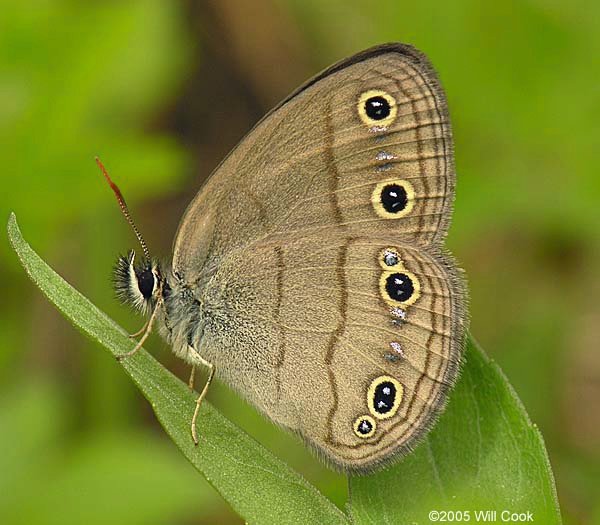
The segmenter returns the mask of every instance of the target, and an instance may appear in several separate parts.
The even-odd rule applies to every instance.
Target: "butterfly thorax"
[[[200,298],[194,296],[192,289],[178,276],[170,272],[165,280],[165,287],[163,295],[163,306],[159,314],[159,331],[171,346],[174,353],[179,357],[194,365],[196,361],[198,341],[200,341],[204,325],[202,317],[202,307]]]

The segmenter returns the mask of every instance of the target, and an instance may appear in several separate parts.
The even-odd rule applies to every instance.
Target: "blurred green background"
[[[566,523],[600,523],[600,177],[596,160],[600,141],[600,3],[578,1],[429,2],[320,0],[101,1],[1,0],[0,5],[0,218],[15,210],[26,239],[61,275],[132,332],[143,322],[115,301],[109,280],[114,259],[136,243],[92,159],[98,153],[120,185],[153,252],[167,260],[179,217],[208,174],[259,118],[291,90],[330,63],[378,42],[410,41],[430,56],[447,90],[455,134],[458,180],[456,211],[448,243],[467,271],[471,290],[472,331],[487,352],[499,362],[545,437]],[[242,523],[208,484],[190,466],[162,432],[149,407],[110,356],[75,332],[28,282],[5,238],[0,247],[2,286],[0,336],[0,524],[178,524]],[[325,469],[291,437],[273,427],[221,385],[208,394],[212,402],[272,450],[290,462],[342,506],[346,497],[345,479]],[[188,371],[155,336],[149,346],[163,363],[185,379]]]

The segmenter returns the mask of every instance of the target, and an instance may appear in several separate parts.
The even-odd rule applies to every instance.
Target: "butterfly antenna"
[[[132,228],[142,248],[145,257],[149,260],[150,258],[149,252],[146,244],[135,224],[131,216],[123,196],[119,188],[112,180],[108,174],[106,169],[100,159],[96,155],[95,160],[105,178],[115,195],[124,216]]]

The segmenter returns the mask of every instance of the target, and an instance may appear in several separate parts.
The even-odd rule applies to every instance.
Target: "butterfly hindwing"
[[[321,236],[269,239],[235,251],[218,270],[204,297],[206,323],[199,352],[223,363],[221,376],[276,422],[299,433],[332,462],[346,469],[362,470],[407,450],[427,429],[443,405],[446,392],[455,380],[460,360],[464,334],[465,285],[449,259],[442,253],[408,245],[387,237],[346,236],[341,232],[336,238],[325,241]],[[381,378],[387,378],[397,390],[395,403],[379,412],[374,392]],[[364,436],[355,430],[364,417],[374,427],[372,434]],[[228,355],[218,355],[226,347]]]

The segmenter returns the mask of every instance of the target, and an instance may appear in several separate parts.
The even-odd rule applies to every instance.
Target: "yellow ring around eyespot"
[[[356,435],[360,438],[364,439],[370,437],[375,433],[377,425],[375,420],[370,416],[364,415],[358,417],[355,421],[353,425],[353,429]],[[372,426],[372,430],[367,434],[361,434],[358,430],[359,425],[361,424],[363,420],[367,420]]]
[[[380,217],[388,219],[394,219],[403,218],[411,212],[414,206],[415,191],[413,185],[408,181],[401,179],[397,179],[395,180],[389,180],[381,182],[376,185],[371,197],[371,201],[375,211]],[[383,207],[381,200],[381,194],[385,186],[395,184],[403,187],[406,193],[407,203],[404,209],[395,213],[389,212]]]
[[[359,116],[363,123],[370,127],[378,126],[376,127],[386,128],[390,126],[396,118],[397,112],[397,104],[395,99],[388,93],[382,90],[368,90],[360,95],[357,106]],[[372,119],[366,114],[365,105],[366,101],[373,97],[382,97],[387,101],[390,107],[390,113],[386,118],[379,120]]]
[[[390,305],[404,307],[414,304],[421,294],[421,287],[420,282],[413,273],[403,268],[392,267],[396,269],[389,271],[382,272],[379,283],[379,287],[382,298]],[[398,301],[391,298],[388,294],[386,288],[386,282],[388,277],[395,273],[402,273],[408,276],[412,282],[413,286],[413,294],[405,301]]]
[[[403,263],[398,250],[393,247],[387,247],[380,251],[379,256],[379,261],[381,268],[389,272],[391,268],[395,269],[403,267]],[[385,262],[385,256],[389,253],[393,254],[397,257],[398,261],[395,265],[387,265]]]
[[[368,390],[367,396],[367,402],[370,413],[375,417],[379,419],[387,419],[393,417],[397,411],[403,398],[403,394],[404,388],[402,384],[393,377],[384,375],[373,380]],[[396,387],[396,393],[393,406],[387,413],[383,414],[376,412],[374,405],[374,397],[376,388],[383,382],[390,382]]]

